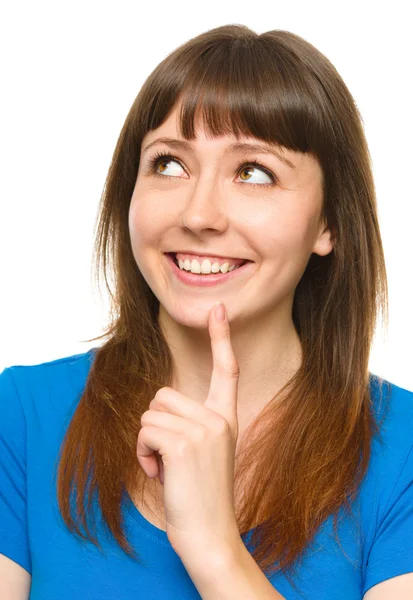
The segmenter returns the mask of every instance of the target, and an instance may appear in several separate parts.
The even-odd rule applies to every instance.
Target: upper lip
[[[224,254],[218,254],[211,252],[199,252],[195,250],[177,250],[175,251],[170,251],[166,253],[171,254],[178,254],[176,253],[191,254],[197,256],[209,256],[219,258],[233,258],[237,260],[244,260],[249,261],[251,260],[239,257],[231,257]]]

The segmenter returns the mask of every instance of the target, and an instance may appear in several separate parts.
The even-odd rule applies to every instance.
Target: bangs
[[[171,64],[165,64],[165,73],[157,73],[158,88],[152,99],[152,105],[147,112],[151,117],[148,130],[158,128],[168,116],[173,108],[178,107],[178,126],[182,137],[187,140],[196,140],[195,123],[200,119],[205,130],[205,135],[212,138],[232,134],[238,139],[242,136],[256,138],[276,147],[282,147],[295,152],[318,154],[317,140],[325,139],[325,132],[320,131],[320,124],[324,122],[322,103],[317,104],[314,99],[320,94],[314,91],[316,84],[310,71],[290,53],[274,51],[274,46],[266,43],[262,37],[251,40],[224,40],[207,49],[192,48],[190,56],[175,56]]]

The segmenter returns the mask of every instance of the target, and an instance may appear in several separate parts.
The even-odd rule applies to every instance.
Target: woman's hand
[[[229,324],[226,318],[222,321],[217,320],[213,306],[208,317],[208,325],[212,348],[213,368],[208,396],[203,405],[169,387],[160,388],[141,419],[142,428],[138,434],[137,451],[138,461],[149,478],[156,478],[159,474],[164,492],[164,504],[168,539],[178,555],[192,552],[196,547],[225,548],[239,538],[234,506],[234,470],[236,445],[238,434],[237,401],[239,367],[231,345]]]

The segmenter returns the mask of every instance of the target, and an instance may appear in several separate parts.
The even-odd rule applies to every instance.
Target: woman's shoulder
[[[62,408],[66,409],[68,404],[79,398],[84,388],[91,365],[93,361],[95,347],[85,352],[62,357],[49,361],[29,365],[15,364],[4,368],[0,373],[0,403],[4,410],[13,409],[13,399],[17,399],[27,416],[33,411],[38,414],[43,407],[47,410]]]
[[[403,449],[407,450],[411,448],[413,444],[413,391],[398,385],[384,378],[375,375],[371,375],[370,380],[370,384],[373,412],[379,428],[380,435],[375,437],[374,443],[381,446],[383,442],[391,450]]]
[[[364,591],[384,579],[412,571],[412,550],[411,533],[413,529],[413,392],[387,380],[373,382],[372,397],[379,428],[379,434],[374,436],[371,449],[371,456],[368,470],[362,485],[360,494],[361,522],[364,533]]]
[[[369,466],[361,488],[361,497],[369,516],[377,510],[378,523],[392,502],[409,488],[413,489],[413,392],[388,380],[376,377],[371,379],[372,402],[373,410],[378,430],[374,435],[372,440]]]

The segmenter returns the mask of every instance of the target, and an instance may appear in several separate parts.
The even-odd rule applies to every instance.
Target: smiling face
[[[197,139],[189,143],[180,136],[177,119],[178,106],[158,129],[149,132],[142,141],[139,170],[129,209],[129,229],[134,258],[144,278],[166,312],[177,322],[187,326],[206,328],[209,310],[217,301],[224,301],[230,322],[253,321],[265,315],[278,314],[291,319],[291,307],[295,289],[313,252],[322,255],[328,254],[333,248],[328,229],[319,221],[322,205],[322,171],[318,162],[312,155],[283,150],[278,157],[268,151],[229,149],[233,143],[267,145],[255,138],[228,135],[212,138],[206,136],[201,121],[196,129]],[[183,282],[176,274],[165,253],[182,251],[246,259],[254,262],[219,285],[197,286]],[[187,147],[173,145],[154,141],[166,137],[183,141]],[[160,157],[151,171],[151,161],[159,151],[174,158]]]

